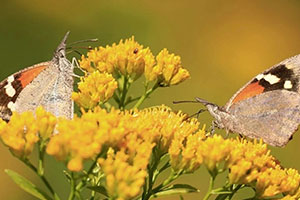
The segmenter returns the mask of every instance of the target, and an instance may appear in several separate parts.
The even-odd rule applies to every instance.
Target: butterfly
[[[201,103],[206,107],[209,112],[215,119],[213,122],[213,127],[224,129],[228,132],[235,132],[250,138],[262,139],[266,143],[273,146],[283,147],[291,140],[294,132],[296,132],[300,123],[300,90],[299,86],[300,70],[300,55],[295,56],[287,59],[262,72],[252,79],[233,95],[226,104],[227,105],[221,107],[215,104],[200,98],[196,98],[196,101]]]
[[[73,118],[73,102],[71,99],[71,94],[73,90],[73,65],[66,57],[66,42],[69,32],[67,32],[61,42],[55,50],[53,58],[49,61],[33,65],[11,75],[1,82],[0,83],[0,118],[6,121],[9,121],[13,111],[20,113],[27,111],[35,111],[39,106],[43,106],[43,108],[58,117],[62,116],[70,119]]]

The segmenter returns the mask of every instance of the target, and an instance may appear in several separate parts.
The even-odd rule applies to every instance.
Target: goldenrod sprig
[[[97,71],[110,74],[113,76],[118,86],[113,95],[113,98],[117,104],[119,109],[124,110],[128,104],[137,101],[132,108],[138,108],[146,98],[148,98],[153,91],[160,87],[166,87],[178,84],[190,77],[189,72],[183,68],[180,57],[169,53],[168,50],[164,49],[155,57],[151,52],[149,48],[145,48],[135,41],[134,37],[133,37],[124,41],[122,40],[117,44],[113,44],[110,46],[96,48],[88,52],[87,56],[82,56],[80,63],[81,68],[90,73]],[[128,94],[131,86],[136,80],[142,76],[143,74],[145,78],[145,89],[144,94],[140,95],[140,97],[133,97]],[[79,96],[81,92],[73,94],[73,99],[85,108],[93,108],[96,104],[90,103],[84,95]],[[149,90],[148,86],[153,82],[155,83]],[[102,94],[97,96],[103,96]]]

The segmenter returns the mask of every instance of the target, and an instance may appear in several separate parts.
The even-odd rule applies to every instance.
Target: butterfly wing
[[[48,111],[57,116],[64,116],[68,118],[73,118],[73,102],[71,99],[71,94],[73,90],[73,80],[72,76],[73,72],[73,65],[66,59],[66,40],[70,32],[67,32],[62,41],[58,46],[51,61],[38,64],[18,72],[10,76],[0,83],[0,117],[8,122],[13,111],[21,112],[28,111],[35,111],[38,106],[43,106]]]
[[[15,110],[15,103],[19,95],[26,86],[37,76],[49,65],[49,62],[44,62],[46,63],[41,63],[37,65],[32,66],[18,72],[10,76],[1,82],[0,83],[0,117],[5,120],[7,121],[9,120],[13,110],[14,112]]]
[[[275,91],[263,93],[233,104],[229,109],[228,112],[235,118],[236,122],[231,131],[236,132],[251,138],[262,138],[267,143],[273,146],[285,146],[290,139],[292,135],[298,128],[300,121],[300,95],[296,92],[284,90],[275,90]]]
[[[224,107],[228,111],[231,106],[236,103],[255,96],[260,95],[265,92],[277,90],[283,90],[299,92],[300,63],[300,55],[296,55],[296,56],[289,58],[270,68],[259,74],[242,87],[229,101]]]
[[[50,112],[56,116],[63,116],[69,119],[73,117],[73,102],[71,96],[73,89],[73,83],[72,72],[73,68],[70,62],[66,58],[58,64],[54,62],[50,61],[48,67],[43,70],[33,81],[22,90],[20,94],[15,103],[15,107],[18,112],[23,112],[28,110],[33,111],[39,106],[43,106],[46,110]]]

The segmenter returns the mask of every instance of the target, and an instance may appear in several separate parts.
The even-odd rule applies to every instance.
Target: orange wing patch
[[[41,72],[43,70],[48,66],[44,65],[42,66],[40,66],[32,68],[23,72],[22,73],[20,77],[17,79],[20,81],[23,88],[31,82],[32,82],[32,80],[38,76]]]
[[[232,104],[236,103],[237,102],[254,96],[260,94],[264,91],[265,88],[263,86],[259,85],[259,82],[258,81],[250,84],[241,91],[233,100]]]

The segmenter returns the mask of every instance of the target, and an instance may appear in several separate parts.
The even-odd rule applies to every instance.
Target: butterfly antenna
[[[68,45],[66,48],[67,50],[71,50],[67,52],[70,53],[74,52],[80,55],[81,57],[82,55],[82,53],[75,49],[83,49],[90,50],[94,49],[90,46],[73,46],[73,45],[81,43],[93,42],[97,42],[99,40],[96,38],[94,39],[89,39],[77,41],[73,42],[69,44]]]
[[[71,50],[66,52],[66,54],[69,54],[75,52],[76,53],[81,57],[83,54],[77,50],[73,49]],[[67,49],[69,49],[68,47]]]
[[[173,104],[188,103],[200,103],[198,101],[184,100],[181,101],[173,101]]]
[[[98,40],[98,38],[93,38],[95,39],[88,39],[76,41],[69,44],[68,45],[68,46],[72,46],[76,44],[84,43],[93,42],[97,42]]]
[[[208,110],[206,109],[200,109],[199,111],[195,113],[190,116],[191,117],[197,116],[198,119],[199,117],[199,115],[204,112]]]

